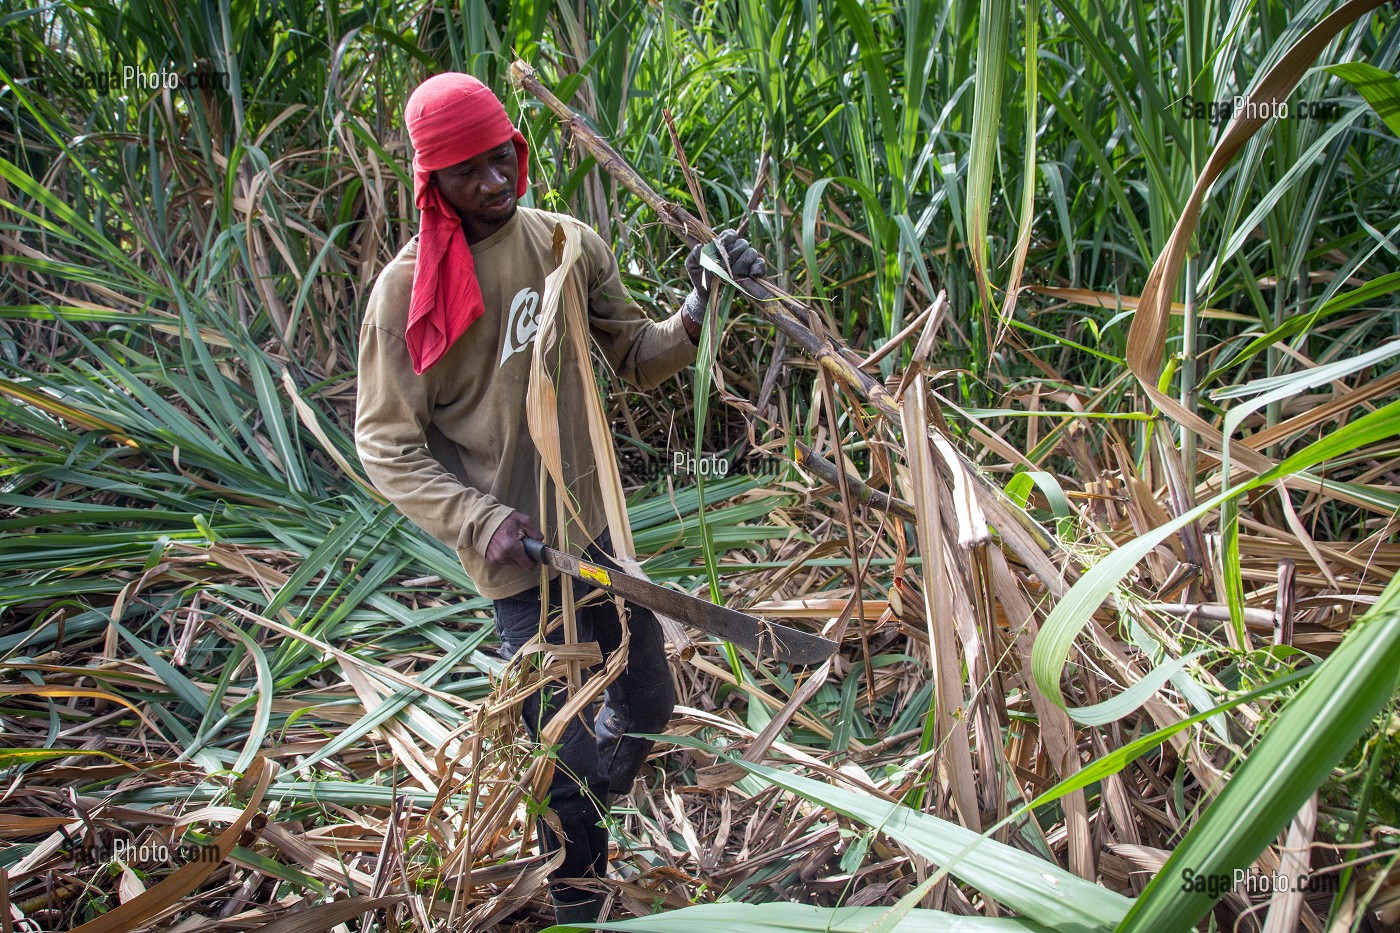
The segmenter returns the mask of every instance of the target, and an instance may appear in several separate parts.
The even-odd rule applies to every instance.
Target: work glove
[[[499,564],[513,563],[527,569],[539,566],[525,552],[520,539],[525,536],[542,540],[543,535],[530,516],[517,510],[512,512],[496,529],[488,545],[485,556],[489,562]]]
[[[717,238],[724,254],[721,263],[727,263],[731,278],[738,279],[762,276],[766,270],[765,261],[752,246],[733,229],[726,229]],[[713,278],[701,265],[701,245],[696,245],[685,261],[685,267],[693,287],[682,304],[682,312],[697,326],[703,323],[705,310],[708,306],[710,290],[713,284]]]

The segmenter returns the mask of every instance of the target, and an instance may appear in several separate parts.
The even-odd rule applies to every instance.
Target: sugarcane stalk
[[[899,406],[883,384],[858,368],[858,357],[838,339],[821,328],[819,316],[768,278],[736,279],[736,288],[753,302],[755,309],[852,394],[867,401],[897,433],[901,427]],[[594,158],[602,169],[651,208],[682,241],[691,246],[714,241],[716,232],[680,205],[663,198],[579,115],[544,86],[527,63],[516,59],[507,73],[512,84],[536,97],[558,117],[575,145]],[[957,466],[967,475],[990,524],[998,530],[1006,546],[1057,596],[1067,590],[1061,572],[1046,555],[1058,548],[1026,512],[1005,498],[1004,493],[983,479],[966,459],[959,456]],[[948,469],[940,457],[935,467],[945,475]]]
[[[861,480],[848,474],[846,478],[849,490],[856,500],[878,510],[888,512],[910,522],[917,522],[915,511],[909,503],[872,488]],[[840,483],[839,466],[818,454],[813,448],[796,440],[797,462],[826,483],[836,487]]]
[[[810,325],[818,319],[810,309],[766,278],[747,278],[737,281],[738,289],[755,303],[760,312],[844,386],[869,402],[892,423],[898,424],[898,406],[882,384],[862,371],[843,354],[844,346],[830,334],[817,334]],[[662,197],[605,141],[576,113],[541,84],[530,66],[518,59],[510,68],[510,79],[515,86],[531,93],[556,114],[572,139],[597,161],[600,167],[655,211],[659,218],[689,246],[712,242],[718,234],[683,207]]]

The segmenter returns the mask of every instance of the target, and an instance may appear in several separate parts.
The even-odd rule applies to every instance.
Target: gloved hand
[[[527,556],[521,543],[521,538],[526,535],[536,539],[543,539],[543,535],[530,516],[517,510],[512,512],[497,528],[488,545],[485,556],[489,562],[500,564],[513,563],[527,569],[539,566]]]
[[[717,236],[731,275],[735,279],[762,276],[766,270],[765,261],[745,239],[740,238],[735,230],[727,229]],[[682,305],[682,311],[693,324],[700,325],[703,321],[713,280],[709,273],[701,265],[701,246],[696,245],[685,261],[686,270],[693,286]]]

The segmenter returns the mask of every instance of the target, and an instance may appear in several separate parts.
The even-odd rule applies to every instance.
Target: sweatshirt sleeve
[[[589,287],[589,315],[592,334],[606,360],[623,380],[643,391],[653,388],[696,360],[697,349],[687,334],[679,311],[663,321],[653,321],[630,301],[621,282],[617,261],[603,239],[594,231],[584,227],[583,244],[590,268]]]
[[[355,427],[356,448],[367,474],[375,487],[415,524],[456,551],[472,548],[484,555],[493,533],[513,510],[493,497],[464,484],[432,455],[427,434],[433,405],[430,378],[414,374],[404,339],[374,324],[370,314],[360,334],[358,392]]]

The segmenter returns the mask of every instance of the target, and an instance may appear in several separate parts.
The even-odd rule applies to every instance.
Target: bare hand
[[[513,563],[528,570],[539,565],[527,556],[521,543],[521,538],[527,536],[537,539],[543,539],[543,534],[530,516],[517,510],[512,512],[497,528],[488,545],[485,556],[489,562],[499,564]]]

